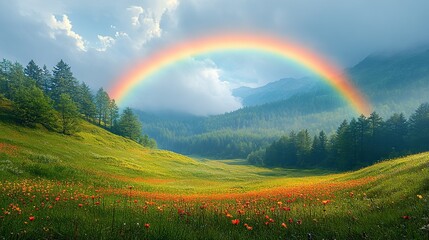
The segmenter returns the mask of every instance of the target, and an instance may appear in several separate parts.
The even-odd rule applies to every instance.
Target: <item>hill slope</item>
[[[309,234],[319,239],[394,239],[399,237],[406,239],[425,239],[429,213],[427,202],[429,195],[429,152],[380,163],[354,172],[342,173],[331,173],[317,170],[268,169],[245,165],[240,160],[214,161],[196,160],[167,151],[145,149],[131,141],[114,135],[88,123],[84,123],[80,133],[75,136],[66,136],[39,129],[24,128],[0,121],[0,206],[3,210],[0,214],[0,237],[62,239],[96,236],[106,239],[202,239],[277,239],[284,237],[295,239],[306,239]]]

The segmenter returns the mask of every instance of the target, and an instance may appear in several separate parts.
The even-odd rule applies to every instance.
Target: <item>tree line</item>
[[[107,92],[102,88],[97,91],[95,96],[90,88],[85,82],[80,82],[74,77],[70,66],[62,60],[57,63],[51,72],[46,66],[39,67],[32,59],[25,68],[19,63],[3,59],[0,63],[0,94],[13,103],[13,112],[14,120],[23,125],[33,127],[39,124],[50,130],[69,135],[78,132],[81,118],[98,125],[114,133],[131,139],[145,146],[152,147],[156,147],[155,141],[147,136],[142,134],[142,126],[137,117],[129,107],[125,108],[119,115],[119,109],[114,99],[111,99]]]
[[[368,117],[361,115],[358,119],[354,118],[350,121],[344,120],[337,129],[335,133],[328,137],[323,131],[316,135],[311,137],[307,130],[302,130],[298,132],[293,131],[274,142],[266,148],[262,148],[249,154],[247,160],[252,164],[274,167],[315,168],[315,167],[339,170],[345,170],[354,169],[370,165],[381,160],[425,151],[429,151],[429,104],[425,103],[420,105],[410,117],[406,119],[403,114],[394,114],[385,121],[375,111]]]

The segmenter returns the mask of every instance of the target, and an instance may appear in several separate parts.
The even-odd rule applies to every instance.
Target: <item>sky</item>
[[[429,45],[429,33],[427,25],[429,21],[429,0],[404,1],[400,0],[365,0],[353,1],[335,0],[301,1],[279,0],[148,0],[62,0],[0,0],[0,58],[17,61],[25,65],[32,59],[42,67],[44,63],[50,70],[61,59],[70,65],[75,77],[95,90],[101,87],[107,90],[138,62],[161,50],[180,42],[223,32],[261,33],[276,36],[296,42],[336,63],[341,68],[351,67],[370,54],[377,52],[396,51]],[[170,110],[200,115],[218,114],[235,110],[242,106],[240,100],[232,96],[232,89],[242,86],[255,87],[287,77],[304,77],[311,73],[303,68],[269,55],[258,54],[222,52],[218,54],[189,58],[144,82],[129,94],[121,107],[126,105],[143,110]]]

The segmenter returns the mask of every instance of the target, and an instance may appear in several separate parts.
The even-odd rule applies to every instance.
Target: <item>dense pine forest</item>
[[[346,170],[353,169],[370,165],[380,160],[422,152],[429,150],[429,103],[424,103],[418,107],[408,120],[401,114],[394,114],[385,121],[375,111],[368,117],[361,115],[358,119],[353,118],[351,121],[344,120],[333,135],[327,136],[323,130],[312,138],[307,130],[302,130],[298,132],[293,131],[274,142],[269,146],[253,152],[247,158],[250,163],[260,165],[273,167],[300,168],[312,168],[317,167],[341,170]]]
[[[40,125],[49,130],[58,132],[64,134],[71,135],[78,131],[81,119],[84,119],[100,126],[114,133],[131,139],[147,147],[156,147],[155,141],[141,132],[142,124],[132,110],[127,107],[119,115],[119,109],[114,99],[111,99],[106,91],[102,87],[94,94],[88,85],[84,82],[80,82],[74,77],[70,66],[62,60],[58,62],[51,72],[46,66],[39,67],[32,59],[25,68],[19,63],[13,63],[8,60],[4,59],[0,64],[0,97],[4,102],[9,101],[13,119],[9,119],[25,126],[32,127]]]

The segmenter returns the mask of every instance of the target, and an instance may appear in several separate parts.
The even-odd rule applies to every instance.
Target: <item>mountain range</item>
[[[159,147],[186,154],[204,154],[219,158],[232,157],[245,157],[249,150],[264,146],[271,141],[292,130],[308,129],[311,134],[315,134],[319,131],[323,130],[328,133],[332,133],[342,120],[358,116],[350,109],[345,101],[331,88],[318,79],[309,77],[299,79],[285,78],[257,88],[241,87],[233,91],[234,96],[241,98],[244,107],[235,111],[219,115],[204,117],[192,116],[180,113],[157,113],[137,112],[143,124],[143,131],[157,140]],[[386,117],[394,113],[403,113],[407,116],[422,103],[429,101],[429,49],[414,51],[407,51],[389,54],[374,54],[367,57],[353,67],[345,69],[345,73],[367,98],[372,105],[374,110],[382,116]],[[200,148],[205,144],[211,145],[215,149],[220,149],[212,154]]]

